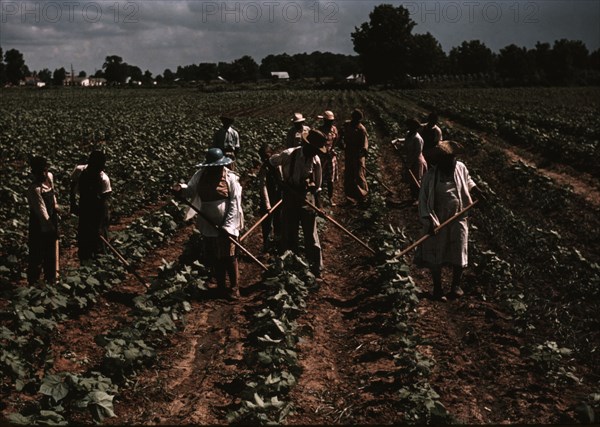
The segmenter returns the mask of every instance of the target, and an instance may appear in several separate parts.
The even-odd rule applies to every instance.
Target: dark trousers
[[[57,271],[58,241],[55,233],[44,233],[30,230],[28,242],[29,253],[27,273],[28,284],[34,285],[40,278],[42,270],[44,274],[44,280],[48,283],[54,283],[57,278]]]
[[[291,191],[284,191],[281,215],[284,220],[282,231],[282,250],[291,250],[298,253],[299,245],[299,227],[301,226],[303,231],[306,256],[309,262],[312,273],[319,276],[323,266],[322,253],[317,228],[315,211],[305,203],[305,197],[315,199],[310,193],[305,196]]]
[[[267,218],[261,223],[263,238],[263,249],[265,252],[269,250],[273,247],[276,247],[280,244],[282,231],[281,230],[281,217],[282,207],[280,206]],[[269,211],[263,207],[260,211],[261,216],[266,214]],[[273,242],[271,242],[271,234],[273,234]],[[275,200],[273,204],[273,205],[279,201]]]

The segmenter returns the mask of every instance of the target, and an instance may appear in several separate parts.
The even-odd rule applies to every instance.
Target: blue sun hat
[[[196,167],[207,167],[226,166],[232,163],[233,160],[225,156],[220,148],[211,148],[207,151],[204,163],[197,164]]]

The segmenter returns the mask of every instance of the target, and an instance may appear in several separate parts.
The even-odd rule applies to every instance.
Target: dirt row
[[[389,335],[380,327],[391,314],[379,302],[374,283],[376,276],[371,256],[344,235],[323,222],[321,234],[325,264],[324,279],[308,298],[307,313],[298,320],[300,332],[299,355],[303,371],[290,395],[296,411],[286,418],[286,423],[304,425],[397,423],[402,421],[403,409],[397,396],[398,386]],[[465,277],[465,297],[444,303],[427,298],[431,280],[427,271],[413,268],[410,275],[423,291],[417,310],[415,329],[423,341],[418,350],[435,360],[429,380],[448,411],[462,423],[560,423],[577,421],[576,407],[593,389],[593,366],[577,366],[586,381],[580,385],[552,386],[547,378],[531,369],[531,360],[520,351],[528,341],[499,303],[482,299],[485,284],[468,268]],[[193,301],[182,330],[167,337],[155,366],[139,372],[131,384],[121,390],[114,403],[117,416],[106,424],[170,424],[225,424],[226,414],[238,402],[235,397],[240,388],[239,377],[247,368],[243,358],[249,323],[262,298],[259,269],[245,261],[241,265],[241,299],[235,302],[228,302],[210,293],[201,300]],[[99,363],[102,355],[93,337],[129,322],[129,311],[134,296],[145,290],[133,277],[128,277],[121,287],[106,295],[85,315],[61,324],[53,344],[56,371],[83,372]],[[413,239],[421,234],[415,206],[406,202],[409,195],[407,187],[400,179],[399,157],[378,129],[370,129],[371,137],[379,142],[382,179],[394,192],[386,215],[389,223],[404,230]],[[139,266],[140,275],[150,278],[155,276],[163,259],[174,262],[179,256],[193,228],[187,225],[166,245],[158,249]],[[330,209],[333,216],[351,229],[362,213],[361,209],[339,206]],[[347,112],[355,106],[356,97],[346,94],[327,107]],[[258,230],[247,242],[253,253],[260,253],[260,234]],[[339,205],[344,201],[341,180],[334,196]],[[305,112],[321,112],[321,105],[303,105]],[[485,230],[473,232],[479,245],[486,239]],[[548,331],[541,330],[534,336],[552,339]],[[255,113],[265,114],[269,109],[257,109]],[[472,223],[478,223],[475,211]]]

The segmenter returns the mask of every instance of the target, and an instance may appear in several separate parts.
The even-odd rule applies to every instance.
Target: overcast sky
[[[23,53],[26,63],[31,70],[66,68],[73,66],[76,72],[84,70],[89,74],[101,68],[106,55],[119,55],[128,63],[158,75],[168,68],[175,71],[177,66],[205,62],[231,61],[248,54],[258,62],[268,54],[313,52],[317,50],[354,55],[350,33],[369,19],[369,14],[377,4],[405,5],[416,24],[414,33],[431,32],[447,52],[465,40],[479,39],[494,51],[512,43],[530,48],[538,41],[549,42],[564,38],[584,41],[590,51],[600,48],[600,0],[555,0],[533,1],[509,0],[411,1],[317,0],[307,1],[253,0],[231,1],[136,0],[78,1],[58,0],[20,1],[0,0],[0,45],[4,51],[14,48]]]

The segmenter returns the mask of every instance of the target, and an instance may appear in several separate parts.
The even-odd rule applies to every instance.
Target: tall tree
[[[554,42],[551,54],[553,65],[550,71],[553,83],[558,84],[573,84],[578,74],[586,68],[588,63],[589,51],[583,42],[579,40],[572,40],[562,39]]]
[[[122,61],[124,60],[119,56],[114,55],[110,56],[107,56],[104,63],[102,68],[103,68],[106,80],[113,83],[124,83],[128,75],[128,65]]]
[[[251,57],[247,55],[233,61],[232,66],[233,66],[232,73],[232,80],[238,82],[243,82],[256,81],[258,77],[259,71],[259,67],[255,60]]]
[[[413,36],[413,42],[409,74],[418,76],[422,75],[435,74],[441,73],[446,67],[447,57],[440,44],[434,36],[428,32],[425,34],[417,34]]]
[[[11,49],[6,52],[4,57],[5,63],[5,69],[7,81],[14,85],[18,85],[28,72],[22,53],[15,49]]]
[[[473,40],[469,41],[464,41],[460,46],[452,48],[449,54],[449,59],[452,70],[456,73],[465,74],[491,73],[494,69],[495,55],[485,44],[478,40]]]
[[[42,69],[44,70],[39,71],[37,75],[39,79],[47,85],[51,84],[52,82],[52,72],[47,68]]]
[[[167,83],[172,83],[175,79],[175,74],[168,68],[164,70],[163,75],[163,79],[161,79]]]
[[[64,67],[59,68],[61,69],[55,69],[53,73],[52,81],[53,85],[58,86],[62,86],[64,83],[65,78],[66,80],[66,71]]]
[[[528,51],[528,53],[534,65],[534,75],[533,82],[539,84],[549,84],[549,75],[553,66],[552,63],[552,55],[550,43],[543,43],[538,41],[535,46],[535,48]]]
[[[198,66],[198,78],[208,84],[211,80],[217,79],[218,75],[217,63],[200,63]]]
[[[3,52],[2,48],[0,46],[0,87],[4,86],[7,82],[6,70],[4,61]]]
[[[142,83],[145,85],[151,85],[153,82],[153,78],[152,73],[148,70],[147,69],[144,73],[142,80]]]
[[[351,35],[354,46],[354,50],[358,53],[365,76],[370,83],[379,83],[403,79],[410,68],[410,55],[412,43],[412,37],[411,32],[416,23],[410,17],[409,11],[403,6],[394,7],[388,4],[383,4],[375,7],[369,16],[370,21],[364,23],[359,27],[355,27],[355,31]]]
[[[127,75],[126,79],[128,78],[132,81],[141,82],[143,78],[143,74],[140,68],[136,66],[128,65],[127,66]]]
[[[520,48],[514,44],[512,44],[500,49],[498,57],[497,66],[498,75],[510,84],[526,84],[530,83],[535,73],[535,65],[532,59],[533,59],[525,47]]]

